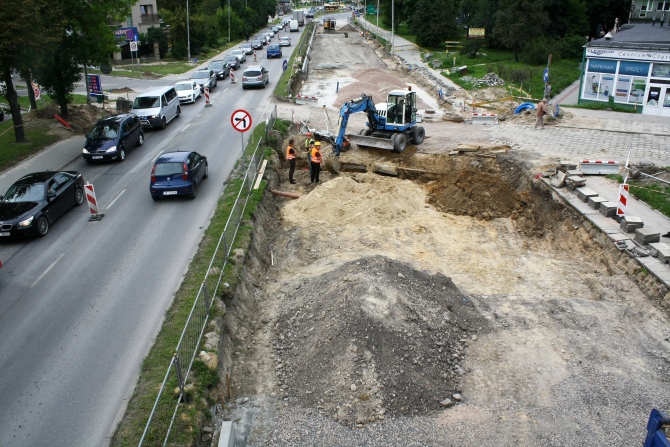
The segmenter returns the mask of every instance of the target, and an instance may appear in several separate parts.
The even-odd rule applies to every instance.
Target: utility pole
[[[394,0],[392,0],[392,24],[391,47],[391,54],[395,53],[394,52]]]
[[[188,59],[189,63],[191,61],[190,42],[190,23],[189,8],[189,4],[188,0],[186,1],[187,13],[187,47]]]
[[[231,40],[231,13],[230,0],[228,0],[228,41],[230,44]]]

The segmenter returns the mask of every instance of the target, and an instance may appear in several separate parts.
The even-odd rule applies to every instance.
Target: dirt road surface
[[[301,195],[295,200],[267,195],[255,218],[256,231],[248,257],[244,284],[227,299],[223,362],[230,375],[234,400],[225,413],[237,424],[238,438],[251,446],[602,446],[631,446],[643,443],[648,415],[653,406],[667,410],[670,397],[670,323],[662,304],[667,292],[580,216],[557,200],[531,174],[543,169],[520,160],[506,147],[490,147],[476,154],[446,155],[459,144],[489,144],[477,127],[439,121],[423,123],[429,138],[420,147],[410,147],[401,154],[357,148],[342,154],[341,162],[368,166],[365,173],[322,174],[320,184],[310,184],[302,150],[295,185],[288,185],[285,162],[270,181],[273,188]],[[317,35],[311,73],[303,92],[330,92],[339,80],[340,94],[323,94],[322,101],[336,111],[349,95],[370,94],[380,102],[388,89],[415,86],[425,108],[436,107],[430,93],[372,45],[350,31],[348,39],[337,33]],[[364,123],[364,113],[350,119],[352,134]],[[372,173],[381,166],[397,171],[397,178]],[[315,108],[311,124],[323,126],[322,112]]]

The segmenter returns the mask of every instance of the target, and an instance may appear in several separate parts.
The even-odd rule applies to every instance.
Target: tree
[[[519,52],[528,41],[532,41],[539,37],[544,35],[550,23],[549,16],[545,8],[545,0],[508,0],[500,4],[500,9],[495,15],[495,25],[493,31],[494,37],[498,39],[508,48],[514,51],[515,61],[519,61]]]
[[[42,30],[45,14],[50,4],[45,0],[24,0],[20,7],[10,7],[6,5],[0,9],[0,50],[0,67],[1,79],[5,84],[3,93],[9,104],[14,126],[15,139],[18,144],[26,141],[18,99],[12,76],[13,71],[24,71],[30,69],[30,64],[41,51],[52,44],[54,40],[54,34],[46,30]],[[36,33],[37,28],[40,32]]]
[[[71,94],[74,89],[74,84],[81,79],[81,67],[85,65],[101,65],[109,63],[109,55],[116,47],[116,42],[111,28],[106,24],[109,17],[120,18],[128,16],[134,0],[112,0],[98,1],[76,0],[51,0],[45,20],[48,31],[58,33],[59,39],[56,45],[48,46],[42,53],[49,63],[36,72],[36,78],[47,90],[50,97],[60,106],[62,118],[68,118],[68,105],[71,101]]]
[[[416,40],[417,44],[425,46],[437,47],[449,38],[457,38],[459,33],[456,23],[452,0],[419,0],[415,3],[414,12],[409,20],[409,30],[416,35]]]

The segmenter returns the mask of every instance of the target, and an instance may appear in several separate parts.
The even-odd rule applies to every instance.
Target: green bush
[[[508,82],[511,82],[516,84],[527,83],[527,81],[531,79],[532,75],[532,70],[529,68],[513,68],[507,69],[503,74],[506,76],[500,76],[504,79],[509,80]]]
[[[523,60],[531,65],[542,65],[547,63],[548,55],[552,53],[549,41],[543,36],[528,42],[524,47],[522,54]],[[556,57],[557,55],[552,56]]]
[[[471,58],[476,58],[478,53],[483,46],[484,41],[479,39],[466,39],[459,53],[467,56]]]
[[[585,36],[573,35],[568,35],[559,40],[556,44],[556,46],[562,57],[568,59],[580,59],[583,54],[583,46],[586,42]]]

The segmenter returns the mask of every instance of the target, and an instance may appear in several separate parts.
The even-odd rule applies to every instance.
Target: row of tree
[[[416,36],[417,44],[436,48],[446,40],[463,39],[468,28],[485,28],[488,46],[513,50],[517,61],[522,52],[530,51],[536,45],[550,46],[549,52],[565,51],[571,47],[562,40],[567,39],[573,42],[585,42],[587,36],[596,36],[599,31],[612,29],[616,18],[627,20],[631,0],[379,0],[380,13],[385,23],[391,24],[392,18],[396,27],[403,22],[407,23],[409,32]],[[577,54],[581,56],[581,45],[577,45]]]
[[[0,0],[0,80],[5,84],[0,87],[0,94],[6,97],[11,112],[16,142],[26,142],[17,94],[12,75],[18,73],[26,82],[32,106],[36,107],[31,81],[37,82],[59,106],[62,118],[67,118],[75,83],[81,80],[83,67],[108,65],[112,53],[118,48],[111,23],[124,23],[137,0],[22,0],[20,5],[10,0]],[[194,55],[207,46],[216,46],[228,40],[237,40],[268,24],[268,17],[274,15],[277,5],[275,0],[190,0],[189,17],[191,49]],[[160,0],[158,13],[168,27],[172,42],[172,56],[186,57],[188,46],[186,0]],[[143,41],[158,41],[167,50],[166,32],[156,29],[146,35],[141,36]]]

